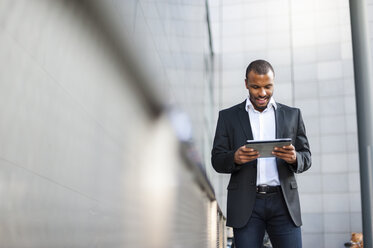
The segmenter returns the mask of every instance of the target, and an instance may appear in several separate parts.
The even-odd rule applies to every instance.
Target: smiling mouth
[[[268,100],[268,98],[264,98],[260,99],[257,98],[256,100],[258,104],[263,105],[261,104],[266,104]]]

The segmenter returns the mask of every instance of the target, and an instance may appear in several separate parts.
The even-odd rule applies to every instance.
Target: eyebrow
[[[260,86],[257,84],[253,83],[249,83],[249,86]],[[271,83],[269,83],[263,86],[264,87],[268,86],[272,86],[275,84]]]

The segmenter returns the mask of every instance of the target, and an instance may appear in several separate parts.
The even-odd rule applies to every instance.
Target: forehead
[[[273,83],[274,76],[272,71],[271,70],[266,73],[268,74],[258,74],[253,71],[250,71],[248,75],[248,79],[249,83]]]

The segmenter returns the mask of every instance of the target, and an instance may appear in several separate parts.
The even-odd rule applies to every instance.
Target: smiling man
[[[257,60],[250,63],[246,70],[245,77],[245,85],[249,92],[248,98],[243,102],[228,109],[220,111],[212,151],[212,164],[215,170],[220,173],[230,173],[231,177],[228,185],[227,214],[227,225],[233,227],[236,247],[241,248],[252,248],[261,247],[265,231],[267,231],[274,248],[297,248],[302,247],[301,231],[300,227],[302,223],[301,219],[300,206],[297,183],[294,174],[303,172],[311,167],[311,154],[300,110],[276,102],[273,97],[274,87],[274,71],[270,63],[264,60]],[[272,151],[273,157],[262,157],[259,152],[245,145],[247,140],[270,140],[278,138],[291,138],[292,144],[288,146],[277,147]]]

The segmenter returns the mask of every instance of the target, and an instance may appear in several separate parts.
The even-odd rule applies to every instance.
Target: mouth
[[[268,98],[256,98],[256,103],[257,101],[258,105],[263,105],[267,103],[268,102]]]

